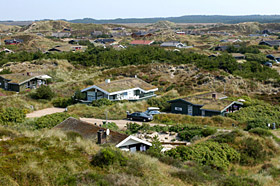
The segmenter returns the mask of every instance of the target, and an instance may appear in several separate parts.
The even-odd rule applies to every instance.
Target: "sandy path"
[[[66,110],[63,108],[56,108],[52,107],[54,108],[49,108],[41,110],[40,110],[27,114],[26,118],[35,118],[40,117],[51,114],[63,112]],[[125,119],[123,120],[108,120],[108,122],[112,122],[116,123],[116,124],[120,129],[124,129],[126,128],[126,124],[130,122],[136,123],[140,125],[142,125],[143,122],[135,121],[125,120]],[[80,118],[80,120],[93,124],[99,124],[97,125],[103,124],[104,119],[86,118]],[[167,125],[162,124],[158,124],[147,122],[145,123],[148,124],[151,126],[158,125],[165,126]]]
[[[63,108],[56,108],[52,107],[54,108],[49,108],[41,110],[36,111],[28,114],[25,116],[28,118],[34,118],[43,116],[56,113],[64,112],[66,110]]]

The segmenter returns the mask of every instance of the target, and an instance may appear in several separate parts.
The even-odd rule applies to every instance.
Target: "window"
[[[182,107],[175,107],[175,111],[180,111],[181,112],[183,110]]]

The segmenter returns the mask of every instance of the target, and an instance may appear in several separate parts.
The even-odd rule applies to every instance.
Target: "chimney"
[[[98,139],[97,144],[104,144],[106,141],[106,132],[104,130],[100,129],[97,133],[97,135]]]
[[[105,82],[105,83],[109,84],[110,83],[110,79],[106,79]]]
[[[217,101],[218,97],[217,93],[212,93],[212,97],[215,101],[216,99]]]

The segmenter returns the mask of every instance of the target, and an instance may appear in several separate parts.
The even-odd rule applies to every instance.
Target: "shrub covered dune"
[[[217,133],[190,146],[180,146],[163,154],[158,152],[161,148],[154,139],[154,146],[146,153],[133,153],[122,152],[112,146],[105,145],[99,146],[92,141],[83,138],[77,133],[46,129],[41,130],[17,129],[14,127],[0,127],[0,150],[0,185],[191,185],[195,184],[202,185],[220,185],[224,186],[233,185],[240,185],[244,186],[251,185],[278,185],[280,168],[279,159],[279,149],[278,145],[275,141],[276,137],[272,138],[273,134],[258,130],[250,132],[235,131],[226,133]],[[50,116],[48,119],[52,120]]]

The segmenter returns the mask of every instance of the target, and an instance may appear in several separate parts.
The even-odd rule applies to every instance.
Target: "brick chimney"
[[[106,133],[104,130],[100,129],[97,133],[97,135],[98,139],[97,144],[102,144],[106,143],[106,136],[107,138]]]

